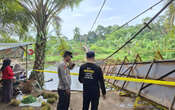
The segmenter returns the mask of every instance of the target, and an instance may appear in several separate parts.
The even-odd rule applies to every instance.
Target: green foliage
[[[71,40],[64,39],[63,37],[60,41],[59,37],[57,38],[49,38],[48,43],[49,46],[47,52],[47,61],[59,61],[62,57],[57,55],[57,52],[61,52],[65,50],[69,50],[73,52],[74,56],[73,60],[76,61],[84,61],[85,59],[85,54],[82,48],[82,46],[85,40],[85,36],[89,40],[88,43],[90,50],[92,50],[96,52],[96,59],[103,59],[108,56],[122,45],[134,34],[144,25],[142,24],[138,24],[134,26],[127,26],[117,31],[113,31],[119,27],[117,25],[105,27],[101,26],[98,26],[96,30],[87,34],[81,35],[82,43],[75,39]],[[174,51],[166,51],[175,49],[174,36],[174,32],[175,28],[170,32],[166,32],[166,28],[164,16],[161,16],[158,18],[152,23],[150,25],[152,29],[151,30],[147,29],[146,29],[140,34],[130,43],[123,49],[118,52],[117,54],[112,57],[112,59],[118,59],[122,60],[126,55],[130,61],[134,61],[135,58],[138,53],[141,56],[143,61],[152,61],[157,51],[160,51],[164,58],[165,59],[174,59],[175,55]],[[151,18],[145,18],[142,22],[146,22]],[[59,49],[58,49],[54,47],[59,47]],[[109,33],[112,32],[111,34]],[[56,54],[51,54],[54,53]]]
[[[59,40],[60,38],[60,44],[59,42],[58,49],[59,55],[61,55],[62,56],[66,50],[70,50],[70,47],[68,43],[65,39],[60,37]]]
[[[171,26],[175,25],[174,24],[175,16],[175,3],[174,2],[170,4],[166,13],[167,13],[168,17],[167,15],[168,22],[169,20],[168,24]],[[169,0],[167,0],[167,1],[168,1]]]
[[[0,43],[16,43],[18,41],[12,38],[6,34],[5,33],[1,33],[0,36],[1,34],[0,39]]]
[[[79,41],[81,41],[80,30],[77,26],[74,30],[74,40]]]
[[[22,100],[21,102],[25,104],[29,104],[35,102],[36,102],[36,98],[30,95],[30,96],[27,97]]]
[[[147,29],[146,29],[141,33],[129,44],[123,49],[118,52],[118,53],[111,58],[116,59],[123,59],[126,55],[130,61],[134,61],[135,58],[138,53],[141,56],[143,61],[148,61],[153,60],[154,57],[157,51],[160,51],[164,58],[165,59],[173,59],[175,54],[172,52],[167,51],[167,50],[171,50],[175,48],[174,43],[174,33],[175,27],[172,31],[168,32],[165,32],[166,28],[164,16],[160,16],[155,21],[150,24],[151,30]],[[132,37],[132,35],[136,33],[143,25],[144,24],[138,24],[134,26],[127,26],[117,31],[113,31],[118,27],[117,25],[105,27],[101,26],[98,26],[96,30],[91,32],[88,32],[88,34],[80,35],[86,37],[87,37],[89,46],[90,46],[90,49],[96,52],[96,58],[99,59],[103,59],[109,55],[124,44],[128,39]],[[84,52],[81,51],[81,44],[80,44],[75,40],[71,42],[72,48],[76,55],[77,56],[73,59],[76,60],[84,60],[85,57]],[[144,18],[143,23],[148,21],[151,18]],[[77,48],[78,46],[79,44],[79,48]],[[109,33],[112,32],[111,34]]]
[[[1,27],[0,31],[0,35],[5,34],[7,34],[9,36],[16,35],[14,36],[19,36],[20,39],[27,35],[26,31],[27,32],[28,31],[28,27],[31,22],[30,18],[29,20],[26,13],[25,12],[24,8],[23,8],[14,0],[1,0],[0,3],[0,20],[1,18],[0,27]]]

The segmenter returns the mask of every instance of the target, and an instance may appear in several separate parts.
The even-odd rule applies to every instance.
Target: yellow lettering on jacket
[[[92,73],[93,75],[94,71],[95,70],[92,70],[84,69],[84,72]]]

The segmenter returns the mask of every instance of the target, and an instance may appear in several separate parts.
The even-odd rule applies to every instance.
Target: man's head
[[[86,57],[88,61],[94,61],[95,59],[95,52],[91,51],[90,51],[86,53]]]
[[[66,62],[67,62],[71,61],[72,57],[73,59],[72,52],[68,51],[65,51],[63,57]]]

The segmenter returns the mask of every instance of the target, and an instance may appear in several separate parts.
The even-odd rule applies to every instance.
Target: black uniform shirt
[[[98,96],[100,95],[100,91],[99,88],[101,88],[103,96],[104,95],[106,94],[105,86],[104,82],[103,73],[100,67],[93,63],[85,63],[87,64],[83,64],[80,68],[79,75],[79,79],[80,83],[83,83],[83,92],[84,94],[88,94]]]

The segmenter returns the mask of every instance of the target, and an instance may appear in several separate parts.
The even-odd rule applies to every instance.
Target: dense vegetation
[[[120,26],[117,25],[105,27],[100,25],[93,31],[83,35],[80,34],[80,30],[77,26],[74,30],[74,38],[71,40],[67,40],[66,37],[61,37],[62,43],[60,41],[60,37],[53,37],[53,36],[49,38],[47,47],[48,49],[47,53],[48,53],[47,59],[48,61],[52,61],[59,60],[58,53],[59,50],[63,50],[68,49],[73,51],[75,55],[74,60],[84,60],[84,52],[82,47],[86,40],[87,39],[90,49],[96,52],[97,58],[98,59],[103,59],[109,55],[117,49],[123,44],[144,25],[144,22],[146,22],[151,18],[144,18],[142,24],[127,26],[119,30],[115,30]],[[175,51],[173,49],[175,48],[174,37],[174,33],[173,29],[170,31],[167,24],[166,23],[166,16],[162,16],[155,20],[151,25],[150,24],[151,30],[147,28],[132,41],[133,42],[129,44],[124,48],[111,58],[117,60],[122,60],[126,55],[130,61],[133,61],[137,53],[141,56],[143,61],[149,61],[154,59],[156,55],[157,51],[160,51],[164,59],[174,59],[175,55]]]
[[[109,55],[117,49],[123,44],[144,25],[144,22],[146,22],[151,18],[145,18],[141,24],[127,26],[119,30],[115,30],[119,27],[118,25],[110,26],[105,27],[100,25],[93,31],[86,34],[80,35],[80,30],[77,26],[74,30],[74,38],[70,40],[64,36],[60,35],[62,34],[57,34],[57,36],[50,36],[47,43],[46,54],[46,61],[59,61],[64,50],[69,50],[73,51],[74,55],[74,60],[76,61],[80,61],[84,60],[85,56],[85,53],[82,47],[85,43],[85,42],[87,38],[89,48],[94,51],[96,52],[97,58],[98,59],[103,59]],[[174,59],[175,55],[174,47],[175,49],[174,37],[175,37],[173,29],[168,31],[169,27],[166,23],[166,17],[164,16],[160,16],[160,17],[156,19],[157,20],[150,24],[151,30],[147,28],[140,34],[129,44],[123,49],[113,56],[112,59],[119,60],[123,60],[126,55],[130,61],[133,61],[136,55],[139,54],[142,58],[143,61],[150,61],[154,59],[158,50],[160,52],[164,59]],[[33,43],[36,39],[32,38],[27,41],[33,41]],[[34,60],[34,56],[29,57]],[[10,39],[13,41],[14,43],[14,39]]]

